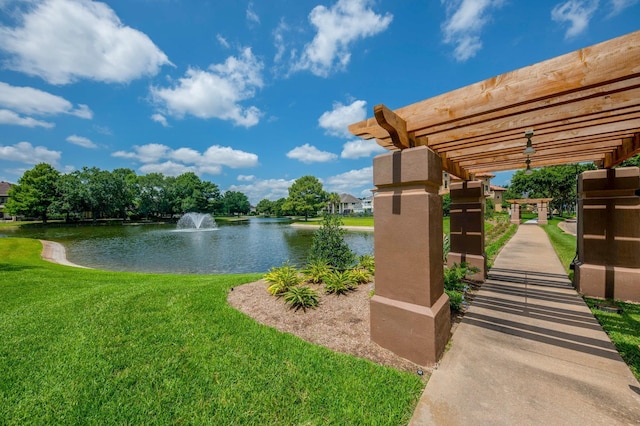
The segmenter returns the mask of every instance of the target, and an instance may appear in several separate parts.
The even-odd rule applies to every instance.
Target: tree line
[[[109,171],[94,167],[88,167],[63,175],[47,163],[41,163],[26,172],[9,191],[9,199],[4,208],[9,215],[38,218],[45,222],[51,218],[63,218],[68,221],[83,219],[88,216],[95,220],[103,218],[117,218],[126,219],[135,218],[154,219],[169,218],[189,212],[196,212],[223,215],[245,214],[250,212],[250,205],[246,195],[236,191],[227,191],[222,193],[217,185],[211,182],[201,180],[195,173],[188,172],[175,177],[165,176],[161,173],[152,173],[145,175],[137,175],[132,169],[120,168]]]

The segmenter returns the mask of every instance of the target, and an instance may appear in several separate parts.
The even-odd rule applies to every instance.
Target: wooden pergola
[[[375,138],[380,145],[392,151],[425,144],[442,158],[444,171],[466,180],[476,173],[526,168],[526,157],[523,153],[526,144],[525,131],[534,130],[532,141],[536,153],[530,156],[531,167],[592,161],[607,169],[640,152],[640,31],[633,33],[505,74],[392,111],[383,105],[376,105],[372,118],[350,125],[349,130],[355,135],[365,139]]]
[[[578,183],[578,258],[575,264],[575,286],[586,295],[640,301],[640,167],[611,169],[640,151],[640,35],[639,31],[502,75],[392,111],[382,104],[374,107],[374,117],[348,126],[353,134],[365,139],[374,139],[391,152],[373,158],[373,176],[376,188],[375,217],[376,293],[370,301],[371,338],[378,344],[421,365],[436,363],[448,340],[450,325],[448,297],[443,285],[442,200],[438,193],[443,170],[463,180],[450,185],[450,250],[446,258],[449,265],[463,262],[476,268],[475,279],[485,280],[487,267],[484,239],[484,192],[482,182],[474,178],[478,173],[592,161],[603,169],[581,173]],[[539,222],[546,222],[547,202],[540,201]],[[522,200],[513,204],[516,213]]]

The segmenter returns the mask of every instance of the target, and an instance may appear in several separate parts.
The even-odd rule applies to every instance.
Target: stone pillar
[[[578,233],[577,240],[579,256],[575,271],[575,283],[578,290],[587,296],[635,301],[640,303],[640,168],[636,167],[587,171],[581,174],[578,185],[579,198],[578,203]]]
[[[374,184],[377,189],[374,214],[375,226],[374,240],[376,263],[375,294],[370,304],[371,339],[378,344],[409,360],[424,366],[435,364],[441,356],[450,336],[450,312],[448,296],[444,293],[443,272],[442,202],[438,192],[442,177],[442,167],[440,157],[424,145],[377,156],[374,160]]]
[[[538,206],[538,224],[540,225],[544,225],[548,224],[547,216],[548,214],[548,202],[544,201],[539,201]]]
[[[478,268],[478,272],[468,278],[478,281],[484,281],[487,272],[485,246],[484,222],[485,202],[482,181],[466,181],[451,184],[450,194],[451,198],[450,215],[450,251],[447,257],[447,265],[451,266],[455,263],[465,262],[471,266]]]
[[[518,203],[515,203],[511,204],[511,213],[510,223],[515,224],[520,224],[520,206]]]

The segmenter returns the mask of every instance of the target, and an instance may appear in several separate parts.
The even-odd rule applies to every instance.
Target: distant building
[[[362,204],[362,208],[364,213],[367,214],[371,214],[373,213],[374,205],[374,198],[375,197],[372,196],[364,198],[361,200]]]
[[[504,194],[507,189],[499,186],[491,185],[490,187],[491,191],[493,194],[494,205],[496,213],[497,212],[502,212],[503,210],[502,204],[504,200]]]
[[[502,208],[503,196],[506,189],[495,185],[491,185],[491,179],[495,177],[495,175],[488,173],[475,174],[476,179],[482,182],[485,197],[489,199],[493,199],[496,212],[501,212]],[[458,180],[456,177],[452,177],[449,173],[443,171],[443,183],[439,190],[439,195],[449,194],[451,182]]]
[[[338,206],[338,214],[364,213],[363,207],[362,200],[359,199],[350,194],[342,193],[344,194],[340,194],[340,202]]]
[[[4,212],[6,202],[8,201],[9,197],[8,191],[12,186],[12,184],[4,181],[0,181],[0,219],[9,219],[10,217],[6,215],[5,210]]]

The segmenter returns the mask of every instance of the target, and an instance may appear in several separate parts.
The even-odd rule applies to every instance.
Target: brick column
[[[538,204],[538,225],[544,225],[548,224],[547,216],[548,214],[548,202],[542,201],[541,200]]]
[[[578,235],[577,240],[579,256],[575,271],[575,283],[578,290],[588,296],[629,300],[640,302],[640,195],[640,168],[636,167],[587,171],[581,174],[578,185],[579,198],[578,203]]]
[[[466,181],[451,184],[450,194],[451,198],[450,217],[450,251],[447,257],[447,265],[451,266],[455,263],[465,262],[471,266],[478,268],[479,272],[469,278],[479,281],[484,281],[487,272],[484,238],[484,219],[485,203],[482,181]]]
[[[516,203],[512,203],[514,204],[511,204],[511,209],[512,215],[511,213],[510,223],[515,224],[520,224],[520,205]]]
[[[443,272],[442,202],[438,192],[442,179],[442,167],[440,157],[424,145],[374,157],[374,184],[377,189],[374,214],[375,226],[374,242],[376,263],[375,294],[370,304],[371,339],[378,344],[409,360],[424,366],[435,364],[442,354],[450,336],[450,312],[448,296],[444,293]]]

